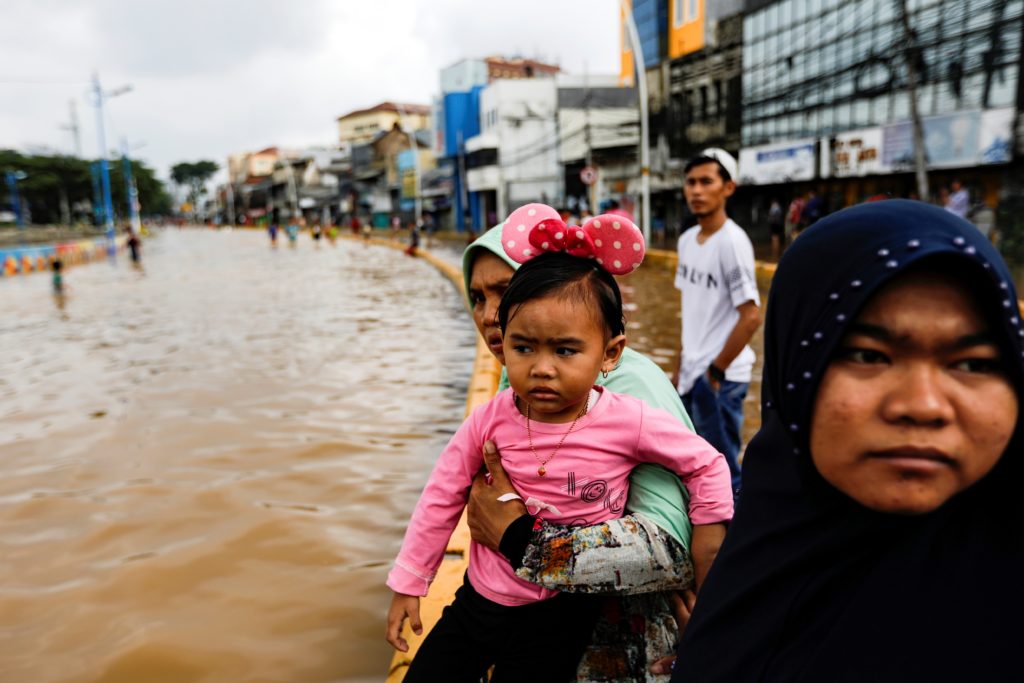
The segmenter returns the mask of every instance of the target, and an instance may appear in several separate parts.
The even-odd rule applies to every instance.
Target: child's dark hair
[[[515,272],[501,300],[498,311],[498,320],[503,333],[518,307],[530,301],[556,294],[581,303],[595,304],[600,311],[609,338],[624,334],[625,330],[621,293],[613,276],[594,261],[560,252],[549,252],[530,260]]]

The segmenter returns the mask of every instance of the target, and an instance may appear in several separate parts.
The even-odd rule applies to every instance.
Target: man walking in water
[[[726,216],[726,203],[736,189],[737,163],[725,150],[710,147],[686,164],[684,191],[686,202],[699,223],[680,235],[675,285],[682,293],[682,345],[674,381],[697,432],[725,455],[731,471],[734,494],[739,492],[740,478],[739,456],[744,416],[743,403],[748,390],[755,355],[748,342],[761,323],[752,244],[744,230]]]

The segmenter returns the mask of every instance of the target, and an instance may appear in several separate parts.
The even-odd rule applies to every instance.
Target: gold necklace
[[[587,400],[575,417],[566,433],[561,438],[550,456],[546,459],[542,460],[535,449],[532,439],[531,420],[530,412],[531,408],[527,401],[527,411],[526,415],[529,446],[536,460],[539,462],[538,475],[542,477],[546,475],[546,463],[551,461],[557,454],[565,440],[573,430],[577,422],[587,411],[590,401],[590,395],[588,394]]]

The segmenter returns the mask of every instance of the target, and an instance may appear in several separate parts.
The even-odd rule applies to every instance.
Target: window
[[[1011,66],[1009,67],[1004,67],[994,74],[989,94],[988,107],[998,107],[1011,106],[1014,102],[1014,84],[1016,84],[1018,79],[1018,66]]]
[[[673,26],[675,28],[680,28],[683,24],[685,20],[684,11],[684,5],[687,0],[673,0],[672,6]]]
[[[685,0],[686,8],[686,22],[689,23],[697,20],[699,16],[699,4],[700,0]]]

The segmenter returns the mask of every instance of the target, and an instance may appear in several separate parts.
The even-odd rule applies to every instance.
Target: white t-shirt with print
[[[682,350],[678,390],[682,394],[688,393],[723,348],[739,317],[737,307],[748,301],[761,305],[755,274],[753,248],[749,237],[733,220],[727,219],[724,225],[701,245],[697,242],[700,226],[689,228],[680,236],[678,244],[678,263],[674,286],[681,291],[682,307]],[[750,382],[755,353],[747,344],[726,370],[726,379],[735,382]]]

